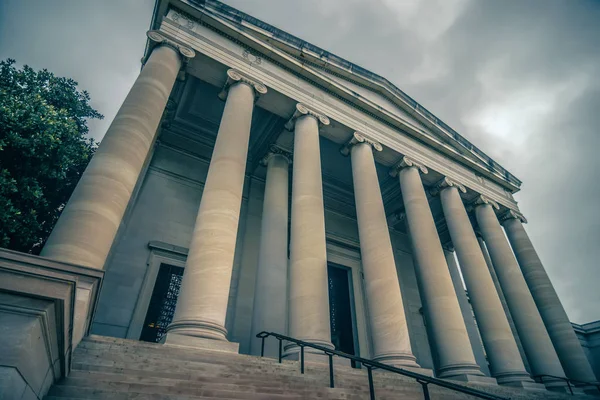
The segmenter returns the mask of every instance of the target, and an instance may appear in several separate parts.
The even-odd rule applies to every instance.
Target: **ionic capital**
[[[484,205],[489,205],[493,208],[497,210],[501,209],[500,208],[497,202],[494,201],[483,195],[479,195],[475,200],[470,203],[471,208],[476,208],[477,206]]]
[[[229,91],[230,87],[237,83],[245,83],[253,89],[255,97],[255,100],[262,95],[267,94],[267,88],[264,84],[253,78],[241,72],[234,69],[229,69],[227,72],[227,80],[222,90],[218,96],[221,100],[225,100]]]
[[[527,221],[525,217],[520,213],[513,210],[509,210],[498,217],[501,223],[507,220],[513,219],[517,219],[522,223],[527,223]]]
[[[459,192],[466,193],[467,191],[464,185],[454,181],[448,177],[444,177],[444,178],[437,182],[430,191],[431,195],[436,196],[444,189],[448,188],[455,187],[457,188]]]
[[[281,156],[285,158],[291,165],[292,161],[292,152],[277,145],[271,145],[267,154],[262,159],[260,162],[263,166],[267,166],[270,159],[275,156]]]
[[[315,110],[310,108],[302,103],[296,103],[296,109],[290,120],[286,123],[285,128],[291,132],[294,128],[296,120],[304,116],[310,116],[315,118],[320,126],[326,126],[330,124],[329,118],[325,115]]]
[[[428,174],[428,169],[424,165],[416,162],[407,156],[403,156],[399,162],[390,169],[389,173],[392,177],[396,177],[402,169],[414,167],[423,174]]]
[[[365,143],[371,146],[374,151],[382,151],[383,149],[382,145],[378,142],[368,138],[361,133],[357,132],[354,132],[351,138],[339,151],[345,156],[349,155],[352,147],[357,144],[361,143]]]
[[[190,59],[195,57],[195,51],[192,49],[184,45],[179,43],[175,40],[167,36],[162,32],[155,30],[149,30],[146,34],[149,39],[154,42],[160,45],[168,46],[174,49],[181,54],[181,55],[186,62]]]

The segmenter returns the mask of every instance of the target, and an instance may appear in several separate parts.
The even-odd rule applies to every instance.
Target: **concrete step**
[[[176,387],[180,390],[188,389],[181,394],[193,394],[208,387],[213,390],[262,393],[283,394],[294,392],[298,392],[306,395],[312,393],[318,394],[325,390],[329,390],[326,386],[316,385],[309,381],[301,381],[290,383],[285,383],[278,380],[271,380],[267,386],[264,382],[246,382],[208,379],[202,381],[182,380],[162,377],[138,376],[101,373],[87,373],[80,371],[74,371],[61,385],[85,387],[108,386],[115,388],[119,384],[129,383],[160,386],[166,388]],[[397,386],[375,387],[380,396],[387,394],[396,394],[422,396],[421,387]],[[349,395],[353,394],[368,395],[368,383],[360,386],[336,388],[338,394],[344,394]]]
[[[92,336],[84,339],[74,352],[71,375],[52,388],[46,400],[105,399],[114,400],[145,399],[160,400],[209,399],[272,399],[276,400],[315,399],[354,400],[369,399],[367,371],[338,365],[334,368],[336,389],[329,389],[329,370],[327,364],[306,363],[306,374],[300,374],[299,362],[285,360],[280,364],[277,360],[211,350],[195,349],[115,338]],[[375,392],[378,400],[397,399],[423,399],[422,387],[412,378],[384,371],[374,371]],[[571,396],[548,392],[529,392],[519,389],[468,383],[461,384],[515,400],[570,399],[594,399],[586,396]],[[474,399],[474,397],[433,385],[428,385],[432,399]]]

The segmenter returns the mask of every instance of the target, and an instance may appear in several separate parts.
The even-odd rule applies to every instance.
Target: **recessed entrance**
[[[181,284],[184,268],[166,264],[161,264],[155,283],[150,302],[140,337],[140,341],[159,342],[166,332],[166,328],[171,322],[173,318]]]
[[[348,268],[330,263],[328,266],[328,279],[329,295],[330,317],[331,340],[337,350],[354,355],[356,347],[355,345],[354,312],[352,290],[352,277]]]

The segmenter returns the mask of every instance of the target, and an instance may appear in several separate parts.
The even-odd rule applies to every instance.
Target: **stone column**
[[[399,170],[399,177],[406,217],[412,240],[413,255],[416,260],[415,269],[424,308],[424,313],[438,357],[438,376],[443,378],[466,379],[483,375],[476,363],[458,301],[422,182],[419,172],[428,173],[426,168],[405,157],[392,171]]]
[[[490,257],[483,239],[480,232],[478,230],[476,234],[479,245],[484,258],[498,294],[515,340],[525,367],[527,372],[531,374],[531,370],[525,353],[509,309],[507,304]]]
[[[543,374],[564,377],[564,372],[543,322],[515,258],[494,211],[494,208],[498,209],[497,204],[481,195],[475,204],[475,213],[478,224],[484,239],[504,295],[525,351],[533,377]],[[562,383],[548,381],[547,387],[562,386]]]
[[[266,331],[287,334],[287,282],[288,260],[288,232],[289,168],[290,157],[288,153],[277,147],[273,147],[263,161],[267,166],[267,171],[263,206],[258,267],[256,278],[251,336],[251,354],[260,355],[261,347],[261,341],[254,336],[261,331]],[[265,356],[278,357],[278,343],[274,340],[265,340]]]
[[[193,338],[205,338],[225,341],[227,333],[225,323],[242,196],[246,166],[248,146],[255,96],[267,92],[266,86],[234,70],[229,70],[227,83],[225,88],[227,97],[198,211],[174,318],[168,329],[166,342],[177,343],[202,346],[202,342]]]
[[[294,156],[292,186],[289,286],[289,336],[332,348],[330,326],[327,261],[321,164],[319,138],[319,124],[328,125],[330,121],[327,117],[307,108],[302,104],[297,104],[295,113],[287,127],[294,124]],[[298,350],[294,345],[287,349],[290,356]]]
[[[351,159],[362,263],[373,349],[372,358],[377,361],[400,367],[419,367],[412,352],[407,324],[391,242],[372,149],[382,151],[381,145],[355,132],[349,144],[342,149],[343,154],[351,153]]]
[[[182,65],[182,56],[194,57],[193,50],[173,44],[156,32],[148,32],[149,38],[163,43],[155,47],[106,133],[100,145],[77,185],[41,253],[44,257],[102,270],[141,172],[155,140],[160,120],[175,81]]]
[[[435,186],[440,195],[442,207],[449,231],[457,256],[483,343],[490,365],[492,375],[501,384],[521,386],[523,382],[533,382],[526,371],[499,297],[479,245],[460,195],[459,190],[465,194],[467,189],[446,177]]]
[[[557,294],[522,224],[525,220],[522,216],[512,211],[510,211],[503,216],[503,225],[524,277],[555,348],[567,377],[576,380],[587,382],[593,382],[597,381],[594,373]]]

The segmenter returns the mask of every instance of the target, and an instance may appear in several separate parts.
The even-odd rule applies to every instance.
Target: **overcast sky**
[[[229,4],[387,78],[475,144],[523,181],[522,192],[515,195],[529,223],[526,227],[572,321],[582,323],[600,319],[600,157],[600,2],[593,0],[302,0],[227,0]],[[1,0],[0,5],[0,60],[10,57],[36,68],[47,68],[57,74],[74,78],[91,94],[93,106],[106,116],[106,120],[91,123],[91,134],[100,139],[138,74],[154,0]]]

